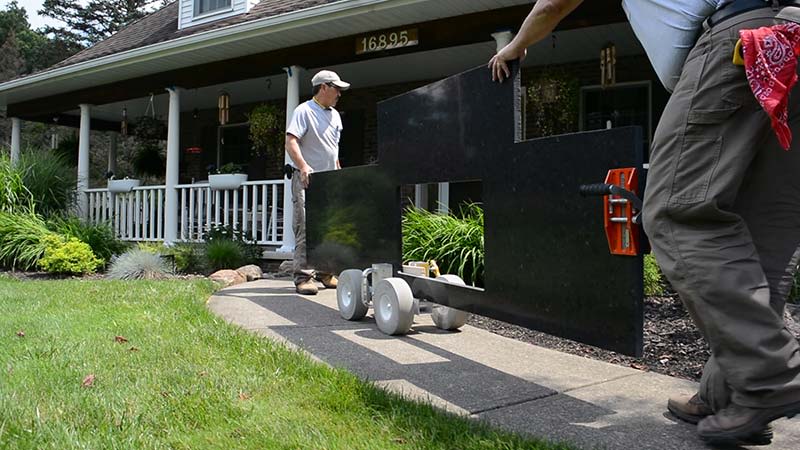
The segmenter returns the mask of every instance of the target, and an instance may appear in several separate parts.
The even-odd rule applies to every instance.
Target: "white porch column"
[[[294,216],[291,188],[291,180],[285,178],[284,183],[283,208],[283,244],[278,250],[279,253],[293,253],[295,245],[295,238],[293,230],[293,214]],[[303,68],[296,66],[291,66],[284,69],[287,74],[286,129],[288,129],[294,110],[300,105],[300,78]],[[287,152],[285,155],[285,163],[290,164],[291,160]]]
[[[77,195],[78,199],[77,206],[77,211],[80,218],[88,219],[88,197],[85,191],[89,188],[90,137],[91,106],[87,104],[80,104],[80,125],[77,176]]]
[[[166,189],[164,215],[165,213],[164,244],[170,245],[176,242],[178,234],[178,219],[179,209],[177,188],[179,177],[180,151],[180,88],[176,87],[167,88],[169,95],[168,132],[167,147],[166,178],[165,185]]]
[[[450,183],[439,183],[438,188],[438,200],[436,209],[439,213],[444,214],[448,214],[450,205],[449,198],[449,192]]]
[[[514,37],[514,33],[510,31],[500,31],[492,34],[492,36],[496,43],[496,51],[498,52],[512,41]]]
[[[414,204],[416,208],[424,209],[428,209],[428,198],[429,192],[427,184],[416,184],[415,187],[415,199]]]
[[[116,132],[111,132],[110,137],[110,145],[108,157],[108,165],[107,170],[116,174],[117,166],[117,155],[118,141]]]
[[[21,120],[18,118],[12,118],[11,150],[10,158],[12,166],[15,165],[19,162],[21,149]]]

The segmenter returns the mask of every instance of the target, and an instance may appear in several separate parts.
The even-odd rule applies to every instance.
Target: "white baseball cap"
[[[342,81],[338,74],[332,71],[326,70],[322,70],[315,75],[312,79],[312,85],[315,86],[328,83],[332,83],[333,84],[342,90],[346,90],[349,89],[350,85],[349,83]]]

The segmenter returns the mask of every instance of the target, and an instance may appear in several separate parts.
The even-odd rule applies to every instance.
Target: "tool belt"
[[[712,27],[726,20],[741,14],[758,9],[773,7],[774,2],[771,0],[734,0],[733,2],[726,5],[711,15],[708,19],[708,25]],[[777,6],[796,6],[800,7],[800,0],[777,0]]]

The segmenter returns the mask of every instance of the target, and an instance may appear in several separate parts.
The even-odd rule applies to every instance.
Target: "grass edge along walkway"
[[[100,280],[15,281],[0,276],[0,448],[28,449],[103,448],[371,449],[569,449],[566,445],[543,443],[504,432],[383,391],[347,372],[312,361],[307,355],[223,322],[206,309],[204,304],[215,288],[207,281],[150,281],[120,282]]]

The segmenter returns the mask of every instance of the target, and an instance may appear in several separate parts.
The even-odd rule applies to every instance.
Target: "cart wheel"
[[[455,330],[463,326],[469,317],[468,313],[457,309],[441,305],[432,305],[432,318],[436,327],[445,330]],[[448,275],[440,275],[435,279],[446,281],[453,284],[465,285],[464,281],[456,275]]]
[[[375,285],[373,300],[374,315],[379,329],[384,333],[390,335],[405,334],[409,331],[412,324],[414,315],[413,312],[414,301],[411,289],[406,282],[398,278],[386,278]]]
[[[343,271],[339,276],[337,288],[336,292],[338,307],[341,317],[350,321],[356,321],[361,319],[366,315],[368,307],[362,302],[362,283],[363,275],[361,270],[353,269]]]

